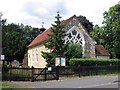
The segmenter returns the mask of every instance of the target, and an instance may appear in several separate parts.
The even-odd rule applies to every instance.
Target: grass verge
[[[110,73],[106,73],[95,75],[81,75],[80,78],[89,77],[104,76],[108,76],[106,77],[111,76],[120,76],[120,72],[116,72],[111,74]],[[60,77],[60,80],[64,80],[68,79],[79,78],[78,75],[73,76],[75,75],[71,76],[73,75],[67,77],[65,76]]]
[[[23,86],[15,84],[9,83],[2,83],[2,88],[4,89],[5,88],[9,88],[11,90],[10,88],[33,88],[30,86]]]

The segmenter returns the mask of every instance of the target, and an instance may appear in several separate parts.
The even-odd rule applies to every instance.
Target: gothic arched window
[[[80,33],[76,30],[74,29],[70,31],[65,38],[65,43],[69,42],[72,43],[78,43],[82,44],[82,39]]]

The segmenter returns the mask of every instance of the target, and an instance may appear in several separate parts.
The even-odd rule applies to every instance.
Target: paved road
[[[55,81],[57,80],[42,82],[44,81],[40,81],[38,82],[39,81],[33,82],[13,82],[11,83],[22,85],[27,85],[31,86],[35,88],[118,88],[118,76],[96,76],[92,77],[87,77],[81,78],[77,78],[66,80],[61,80]]]

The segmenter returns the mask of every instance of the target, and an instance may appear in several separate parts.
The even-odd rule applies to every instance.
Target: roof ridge
[[[71,16],[71,17],[67,19],[62,21],[61,24],[65,25],[69,23],[71,20],[71,19],[76,18],[76,15],[75,15]]]

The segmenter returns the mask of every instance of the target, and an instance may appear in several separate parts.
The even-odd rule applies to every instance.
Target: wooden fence
[[[58,80],[62,77],[77,76],[79,77],[84,76],[93,75],[110,74],[115,73],[117,72],[118,74],[119,70],[118,66],[109,65],[107,66],[87,66],[71,67],[57,67],[41,68],[26,68],[10,67],[2,67],[2,80],[5,81],[33,81],[31,82],[35,81],[39,81],[54,80]]]

